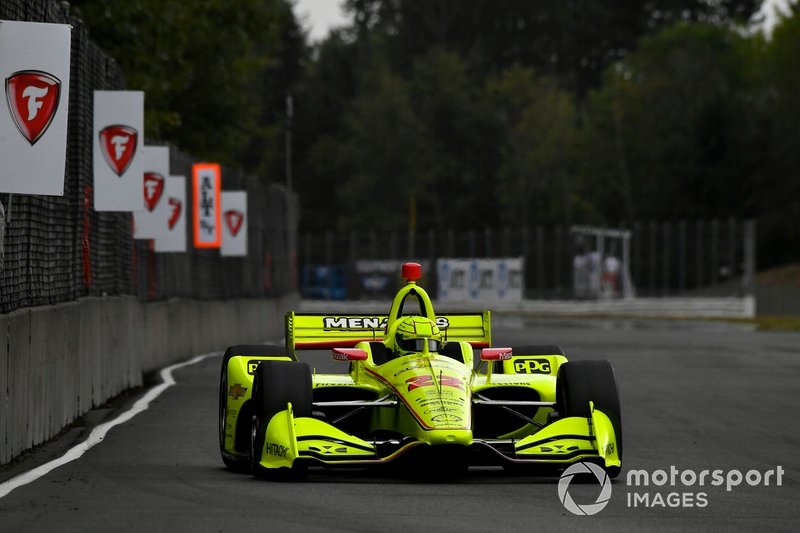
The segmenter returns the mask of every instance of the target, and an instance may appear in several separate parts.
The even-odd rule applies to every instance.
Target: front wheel
[[[260,464],[265,442],[266,432],[269,422],[275,414],[286,409],[288,402],[292,404],[294,417],[310,417],[312,413],[312,382],[310,366],[305,362],[266,361],[259,364],[255,372],[252,392],[253,412],[250,428],[250,469],[253,474],[260,477],[284,476],[288,473],[298,473],[296,468],[287,473],[285,469],[266,470]]]
[[[246,432],[249,426],[249,408],[246,403],[239,411],[239,417],[246,416],[247,420],[242,421],[237,417],[231,428],[227,427],[229,386],[228,381],[228,364],[231,358],[238,356],[251,356],[260,357],[273,356],[288,357],[286,347],[274,345],[236,345],[228,348],[224,354],[221,365],[218,416],[219,416],[218,429],[220,454],[224,464],[229,470],[240,473],[250,473],[250,463],[249,450]],[[233,431],[234,443],[233,449],[226,449],[225,440],[227,431]]]
[[[241,473],[245,473],[249,471],[249,466],[250,462],[249,457],[244,457],[228,452],[225,448],[225,439],[227,427],[227,401],[228,391],[227,368],[223,365],[220,381],[219,404],[219,441],[220,451],[223,462],[228,469],[234,472]],[[237,430],[234,426],[233,431]]]
[[[595,407],[607,415],[611,422],[616,436],[618,455],[621,461],[623,454],[622,421],[618,390],[615,375],[612,365],[607,360],[590,360],[586,361],[572,361],[562,364],[559,369],[556,387],[556,409],[562,417],[590,417],[589,402],[593,402]],[[616,471],[612,477],[620,472]]]

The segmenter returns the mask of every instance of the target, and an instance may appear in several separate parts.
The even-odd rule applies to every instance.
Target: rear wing
[[[286,316],[286,339],[287,347],[293,354],[295,350],[312,349],[331,349],[337,347],[352,347],[363,341],[382,341],[387,320],[387,315],[359,314],[333,314],[327,315],[296,313],[289,311]],[[436,322],[441,330],[445,340],[454,340],[467,341],[475,348],[491,347],[490,311],[473,313],[456,313],[437,315]]]

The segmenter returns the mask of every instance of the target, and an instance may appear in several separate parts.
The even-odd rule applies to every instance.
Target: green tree
[[[348,39],[343,30],[334,33],[317,46],[315,52],[316,58],[307,64],[295,94],[294,143],[298,156],[294,158],[296,171],[295,180],[301,206],[301,223],[305,231],[323,231],[331,228],[342,215],[335,200],[337,189],[351,178],[353,170],[345,150],[348,133],[344,119],[346,113],[351,107],[359,90],[359,58],[356,44]]]
[[[418,161],[428,159],[424,153],[429,147],[423,136],[423,128],[413,111],[406,82],[386,71],[373,73],[374,79],[371,84],[373,92],[360,98],[345,117],[347,141],[342,148],[352,170],[350,179],[339,186],[335,193],[340,211],[347,215],[340,218],[341,229],[352,230],[380,229],[387,230],[409,227],[409,201],[420,193],[427,176],[419,171]]]
[[[753,193],[759,220],[759,265],[774,265],[798,260],[800,241],[797,230],[800,225],[800,134],[797,127],[797,119],[800,115],[800,8],[796,3],[791,5],[790,12],[774,28],[771,40],[766,43],[761,63],[763,84],[757,108],[766,119],[766,132],[759,147],[764,155],[763,164],[755,170],[756,182]]]
[[[497,139],[502,151],[495,186],[502,222],[506,224],[572,223],[575,200],[576,170],[574,164],[578,139],[578,122],[572,96],[559,88],[553,80],[546,77],[536,77],[532,69],[513,67],[488,82],[487,91],[502,135]]]
[[[77,0],[76,4],[89,27],[93,38],[121,64],[129,89],[145,90],[146,138],[171,142],[200,158],[220,161],[246,170],[264,172],[282,164],[282,136],[283,96],[298,77],[305,53],[303,38],[287,0],[244,0],[233,3],[222,0],[140,0],[110,3],[100,0]]]
[[[489,109],[481,87],[470,74],[464,61],[456,54],[435,48],[415,60],[409,83],[412,108],[424,131],[425,149],[418,154],[413,154],[422,187],[418,190],[420,227],[444,231],[458,225],[476,227],[495,224],[498,219],[497,203],[491,193],[491,183],[498,160],[498,146],[494,141],[496,130],[490,120]]]
[[[533,2],[525,0],[348,0],[347,5],[364,27],[388,35],[389,59],[394,68],[407,73],[416,58],[432,48],[441,47],[456,52],[481,73],[495,72],[517,64],[533,67],[537,71],[557,79],[561,85],[580,96],[599,84],[602,71],[635,47],[639,38],[681,21],[702,21],[721,25],[732,22],[746,22],[761,5],[761,0],[639,0],[623,2],[616,0],[549,0]]]
[[[748,98],[752,85],[747,66],[751,43],[736,31],[703,23],[678,25],[641,41],[639,49],[623,62],[608,70],[604,86],[591,99],[588,134],[590,138],[586,167],[591,166],[592,187],[603,208],[606,221],[627,223],[647,218],[706,218],[742,215],[753,154],[748,148],[753,130],[748,112]]]

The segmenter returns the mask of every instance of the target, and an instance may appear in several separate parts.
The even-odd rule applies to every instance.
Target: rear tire
[[[224,445],[225,433],[225,427],[227,416],[227,397],[228,393],[227,370],[229,360],[235,356],[288,356],[285,346],[271,345],[238,345],[227,348],[222,360],[221,369],[219,399],[219,444],[222,461],[229,470],[239,473],[250,473],[250,465],[249,448],[245,455],[235,455],[226,450]],[[236,433],[235,442],[248,441],[246,435],[237,435],[241,430],[248,431],[251,424],[243,424],[235,423],[233,429]]]
[[[563,364],[559,367],[556,389],[556,408],[561,417],[569,417],[573,416],[584,417],[590,416],[589,407],[589,401],[593,402],[596,409],[600,410],[608,416],[614,429],[617,442],[618,455],[621,461],[623,456],[622,419],[618,392],[613,366],[607,360],[590,360],[588,361],[573,361]],[[609,475],[613,478],[619,474],[620,469],[615,467],[607,470]]]
[[[306,363],[283,361],[265,361],[258,365],[254,377],[252,394],[253,412],[250,428],[251,433],[250,444],[250,471],[258,477],[277,478],[293,477],[303,472],[300,466],[289,469],[266,469],[260,466],[261,452],[264,447],[267,427],[272,417],[277,413],[286,409],[288,403],[292,404],[294,417],[312,417],[312,382],[310,366]]]

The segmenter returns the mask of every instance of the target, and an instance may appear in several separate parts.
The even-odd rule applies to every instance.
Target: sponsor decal
[[[432,387],[436,385],[433,376],[429,375],[413,376],[407,380],[408,386],[409,391],[424,387]],[[453,376],[446,376],[442,375],[437,381],[440,387],[452,387],[460,390],[464,390],[464,382],[460,379]]]
[[[171,231],[173,229],[180,218],[182,210],[183,204],[180,199],[174,198],[168,198],[168,204],[170,208],[170,215],[168,221],[168,226]]]
[[[136,150],[138,139],[138,133],[134,128],[123,125],[111,125],[102,129],[99,133],[101,152],[107,164],[116,175],[121,177],[125,173],[132,161]]]
[[[210,176],[203,176],[200,183],[200,192],[199,207],[202,214],[199,224],[200,230],[212,235],[216,231],[213,219],[214,212],[216,208],[216,201],[214,193],[214,185]]]
[[[387,321],[387,317],[357,317],[349,316],[334,317],[327,316],[323,318],[323,328],[328,329],[357,330],[381,330],[386,328]],[[449,327],[450,323],[446,317],[437,317],[435,323],[441,329],[445,329]]]
[[[237,383],[230,387],[229,391],[229,395],[235,400],[237,400],[241,397],[243,397],[248,389],[246,387],[242,387],[240,383]]]
[[[369,330],[385,329],[387,318],[373,317],[323,317],[323,327],[327,329],[371,329]]]
[[[431,409],[427,409],[423,411],[423,414],[448,413],[456,413],[461,412],[461,409],[455,408],[450,408],[441,406],[439,407],[435,407]]]
[[[221,176],[221,170],[219,165],[214,163],[198,163],[193,166],[193,202],[194,208],[193,231],[195,248],[220,248],[222,239]]]
[[[240,229],[241,229],[244,218],[244,214],[237,210],[229,210],[224,213],[224,218],[232,236],[236,237]]]
[[[394,373],[393,377],[396,377],[403,373],[413,370],[421,368],[425,368],[428,366],[423,362],[417,362]]]
[[[549,359],[537,358],[514,358],[514,365],[515,373],[534,374],[549,374],[551,371],[551,365]]]
[[[5,87],[8,106],[15,125],[28,142],[33,145],[44,135],[51,123],[56,113],[60,99],[61,83],[56,77],[43,71],[33,70],[25,70],[14,73],[6,79]]]
[[[464,402],[464,398],[460,397],[456,397],[452,398],[417,398],[416,401],[420,404],[419,407],[425,407],[432,404],[437,406],[446,405],[452,405],[460,408]]]
[[[265,450],[267,454],[278,457],[285,458],[288,451],[288,447],[278,444],[269,442],[265,442]]]
[[[458,416],[450,414],[439,414],[431,418],[431,421],[438,423],[449,424],[456,424],[462,422],[462,418]]]
[[[321,448],[311,447],[313,449],[329,455],[332,454],[344,454],[348,452],[348,449],[345,447],[335,447],[331,445],[322,445]]]
[[[253,375],[254,375],[256,370],[258,366],[262,361],[260,360],[249,360],[247,364],[247,370],[248,374]]]
[[[156,208],[163,194],[165,183],[165,179],[163,175],[153,172],[146,172],[144,175],[144,195],[146,208],[151,212]]]

